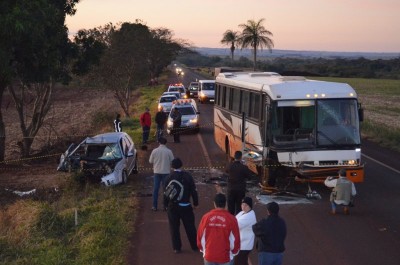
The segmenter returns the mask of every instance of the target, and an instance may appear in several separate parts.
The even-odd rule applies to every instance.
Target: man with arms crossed
[[[171,167],[171,163],[174,158],[172,151],[166,147],[167,140],[160,136],[159,143],[159,147],[155,148],[152,152],[150,156],[149,161],[153,165],[154,177],[153,200],[153,205],[152,210],[157,212],[158,198],[159,189],[161,182],[163,187],[165,186],[165,181],[170,172]],[[167,207],[164,205],[164,209]]]

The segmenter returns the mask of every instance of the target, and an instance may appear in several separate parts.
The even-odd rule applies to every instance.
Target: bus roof
[[[357,95],[354,89],[346,83],[320,81],[307,79],[305,77],[295,76],[282,76],[274,72],[242,72],[226,73],[220,73],[216,78],[216,83],[228,85],[233,87],[237,87],[250,90],[262,92],[268,94],[272,100],[284,100],[305,99],[328,98],[356,98]]]

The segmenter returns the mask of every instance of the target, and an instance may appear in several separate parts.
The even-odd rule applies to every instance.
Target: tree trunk
[[[257,47],[253,47],[253,60],[254,62],[253,66],[253,70],[256,71],[256,65],[257,51]]]
[[[21,84],[21,91],[20,96],[18,96],[13,85],[9,85],[8,89],[13,99],[19,116],[20,126],[23,138],[19,143],[21,150],[21,156],[22,158],[30,156],[31,149],[34,139],[42,125],[47,114],[51,106],[51,97],[54,84],[52,81],[48,83],[33,84],[26,86],[25,84]],[[28,90],[33,97],[31,99],[33,104],[30,108],[30,103],[25,101],[28,99]],[[26,116],[29,112],[30,117]]]

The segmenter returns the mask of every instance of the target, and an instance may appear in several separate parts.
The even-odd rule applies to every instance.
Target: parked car
[[[185,131],[192,131],[196,133],[200,131],[199,115],[200,113],[197,108],[197,105],[193,99],[180,99],[175,102],[172,107],[167,122],[167,133],[170,134],[172,133],[173,125],[173,121],[171,115],[173,113],[174,107],[178,109],[182,116],[181,120],[181,124],[180,128],[182,128],[184,132]]]
[[[168,87],[167,91],[170,92],[179,92],[181,94],[181,98],[186,98],[186,89],[184,85],[180,83],[176,83],[178,84],[170,84]]]
[[[100,134],[93,137],[86,137],[79,145],[71,144],[65,153],[61,155],[60,162],[57,170],[67,172],[81,172],[86,179],[100,182],[106,186],[126,183],[129,175],[138,172],[137,159],[137,151],[131,138],[126,132],[115,132],[111,133]]]
[[[214,102],[215,98],[215,80],[199,80],[199,87],[198,98],[200,103],[203,103],[207,101],[212,102]]]
[[[173,92],[163,92],[162,96],[168,95],[172,95],[176,97],[176,99],[181,99],[181,94],[177,91]]]
[[[162,95],[159,100],[158,106],[158,110],[160,110],[162,108],[164,112],[168,113],[170,112],[174,101],[177,100],[176,96],[174,95]]]
[[[199,83],[197,82],[191,82],[188,87],[187,92],[188,98],[194,98],[198,97]]]

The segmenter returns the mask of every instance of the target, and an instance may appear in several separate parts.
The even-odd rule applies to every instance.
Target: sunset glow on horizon
[[[72,36],[80,29],[90,29],[112,23],[141,21],[151,28],[167,28],[174,32],[174,39],[184,39],[197,47],[230,48],[220,43],[224,32],[229,29],[240,31],[239,24],[244,24],[250,19],[257,21],[264,17],[264,27],[273,33],[274,49],[289,50],[332,51],[355,52],[400,52],[400,25],[399,21],[400,7],[400,1],[396,0],[328,0],[324,1],[316,0],[285,0],[281,1],[265,0],[249,0],[245,1],[227,0],[208,0],[196,1],[192,0],[182,1],[176,0],[160,1],[114,0],[83,0],[76,6],[77,10],[75,15],[66,19],[66,23]]]

